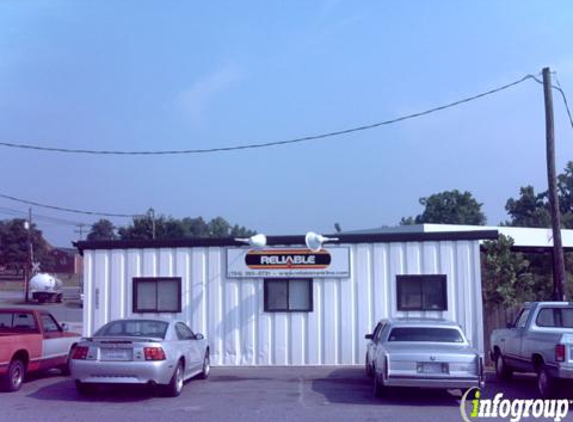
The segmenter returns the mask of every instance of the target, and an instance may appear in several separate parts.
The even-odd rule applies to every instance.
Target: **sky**
[[[498,87],[550,66],[573,104],[573,4],[569,1],[346,1],[342,0],[274,2],[260,1],[40,1],[1,0],[0,5],[0,142],[80,149],[139,150],[203,149],[286,140],[374,123],[431,108]],[[333,233],[336,221],[345,231],[397,225],[402,217],[414,216],[424,211],[417,199],[451,189],[471,192],[481,204],[490,226],[506,220],[505,202],[527,184],[542,192],[547,188],[543,94],[542,86],[530,80],[502,92],[431,115],[365,131],[299,144],[207,154],[168,156],[120,156],[63,154],[0,147],[0,194],[67,208],[122,214],[144,214],[150,207],[163,216],[213,218],[217,216],[269,235]],[[79,239],[77,224],[92,224],[98,218],[33,207],[33,217],[51,244],[64,247]],[[554,95],[557,172],[573,159],[573,128],[569,125],[561,97]],[[0,198],[0,219],[25,215],[29,206]],[[129,218],[110,218],[116,225],[128,225]]]

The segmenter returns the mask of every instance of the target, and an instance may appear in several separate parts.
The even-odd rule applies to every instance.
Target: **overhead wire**
[[[559,82],[556,72],[551,72],[551,73],[554,77],[557,84],[557,86],[552,84],[550,88],[554,89],[560,93],[569,119],[570,124],[573,130],[573,119],[568,103],[566,95]],[[532,79],[538,83],[542,85],[543,85],[543,81],[532,75]]]
[[[34,201],[18,198],[4,194],[0,194],[0,198],[8,199],[12,201],[35,206],[48,209],[79,214],[108,217],[119,217],[130,218],[141,217],[143,214],[131,214],[115,213],[95,211],[90,211],[64,207],[45,204]]]
[[[57,224],[72,226],[86,225],[88,223],[69,220],[58,217],[50,216],[45,215],[34,212],[33,216],[34,220],[37,220],[50,223]],[[21,216],[27,218],[28,214],[28,211],[17,209],[0,206],[0,214],[10,215],[15,216]]]
[[[573,119],[564,90],[562,88],[558,78],[556,74],[555,75],[555,80],[557,84],[557,87],[553,86],[561,95],[562,97],[569,120],[571,126],[573,129]]]
[[[169,155],[202,154],[262,148],[300,143],[344,135],[356,132],[370,130],[382,126],[389,125],[427,115],[450,108],[491,95],[510,88],[524,82],[529,79],[535,79],[535,76],[529,74],[515,81],[481,93],[426,110],[383,121],[351,128],[314,135],[279,141],[275,141],[202,149],[165,150],[149,151],[138,151],[75,149],[17,143],[0,142],[0,146],[15,148],[58,153],[104,155]]]
[[[81,149],[70,149],[39,146],[35,145],[0,142],[0,146],[25,149],[53,152],[83,154],[114,155],[163,155],[208,153],[260,148],[290,144],[299,143],[343,135],[355,132],[368,130],[416,118],[457,106],[471,101],[491,95],[510,88],[531,79],[539,83],[543,83],[534,75],[528,74],[515,81],[481,93],[423,111],[375,123],[342,130],[287,140],[207,149],[174,150],[148,151],[93,150]],[[128,214],[83,210],[40,203],[3,194],[0,194],[0,198],[6,199],[20,203],[58,211],[95,216],[129,218],[140,218],[143,214]],[[557,78],[556,79],[558,86],[553,86],[562,96],[572,127],[573,121],[566,96]]]

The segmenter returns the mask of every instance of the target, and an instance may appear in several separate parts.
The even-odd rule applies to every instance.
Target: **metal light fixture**
[[[233,240],[240,242],[248,243],[251,247],[258,248],[263,248],[266,246],[267,242],[266,236],[263,234],[257,234],[247,238],[236,238]]]
[[[322,244],[326,242],[333,241],[338,241],[339,238],[330,237],[326,237],[316,233],[312,232],[308,232],[305,236],[305,243],[308,249],[314,252],[318,252],[322,248]]]

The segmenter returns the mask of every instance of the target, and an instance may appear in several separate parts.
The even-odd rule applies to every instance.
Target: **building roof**
[[[543,251],[553,248],[553,234],[551,229],[507,226],[483,226],[461,225],[433,224],[418,224],[393,227],[382,227],[378,228],[354,231],[344,233],[360,234],[403,233],[426,233],[465,232],[489,230],[494,230],[501,234],[511,237],[514,242],[514,249],[526,251]],[[565,249],[573,249],[573,230],[561,229],[562,244]]]
[[[494,230],[457,231],[449,230],[442,232],[414,232],[352,233],[348,232],[328,235],[328,237],[335,237],[339,240],[327,243],[330,245],[343,244],[409,242],[434,241],[479,240],[492,240],[498,238],[498,232]],[[73,242],[81,254],[85,250],[112,249],[172,248],[181,247],[206,247],[245,246],[245,243],[237,241],[233,238],[197,238],[166,240],[127,240],[105,241],[87,241]],[[288,236],[267,236],[267,245],[276,246],[305,245],[305,235],[290,235]]]
[[[77,254],[77,249],[73,248],[65,247],[54,247],[50,250],[55,251],[60,251],[72,256]]]

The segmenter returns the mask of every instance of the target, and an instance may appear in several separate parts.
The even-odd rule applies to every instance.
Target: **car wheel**
[[[169,397],[176,397],[180,395],[183,387],[183,376],[184,378],[183,372],[184,372],[182,363],[178,362],[172,377],[169,383],[165,389],[165,395]]]
[[[545,366],[541,365],[537,372],[538,372],[537,381],[537,385],[538,391],[541,397],[545,399],[548,399],[553,397],[555,391],[554,385],[555,383],[553,379],[549,374]]]
[[[368,358],[368,354],[366,354],[365,359],[365,373],[367,377],[372,377],[373,375],[372,367],[370,365]]]
[[[207,379],[209,375],[210,371],[210,357],[209,350],[206,350],[204,358],[203,363],[202,371],[199,377],[202,379]]]
[[[501,354],[496,355],[495,363],[496,377],[500,380],[506,381],[511,379],[513,375],[513,371],[507,364],[504,358]]]
[[[94,386],[91,384],[82,382],[79,380],[75,380],[75,386],[78,393],[85,396],[92,394],[94,390]]]
[[[7,371],[4,376],[2,380],[2,390],[12,392],[18,390],[21,388],[26,372],[24,363],[20,359],[15,359],[10,362]]]
[[[374,380],[373,384],[373,388],[374,396],[377,398],[382,397],[384,394],[384,385],[382,380],[380,379],[378,374],[374,371],[373,374],[373,380]]]
[[[61,365],[59,368],[62,375],[65,376],[69,376],[70,374],[70,363],[74,347],[72,347],[69,352],[67,358],[66,363]]]

